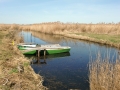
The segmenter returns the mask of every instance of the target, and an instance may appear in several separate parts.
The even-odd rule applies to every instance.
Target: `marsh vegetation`
[[[107,24],[103,23],[95,24],[81,24],[75,23],[77,24],[71,23],[64,23],[56,22],[54,23],[46,23],[36,24],[26,25],[22,25],[20,28],[23,30],[37,31],[39,32],[51,34],[57,34],[73,38],[78,39],[80,39],[94,42],[104,44],[110,45],[116,47],[120,48],[120,26],[119,22],[118,24],[111,23]]]
[[[116,61],[111,60],[111,58],[109,56],[104,59],[101,57],[100,53],[98,53],[96,60],[91,60],[91,62],[89,64],[89,73],[90,71],[89,75],[90,89],[91,90],[120,90],[120,86],[119,88],[120,84],[120,53],[117,55],[119,56],[116,60]]]
[[[109,24],[102,23],[96,24],[84,24],[64,23],[57,22],[53,23],[43,23],[39,24],[23,25],[7,25],[1,24],[0,27],[0,49],[1,47],[0,56],[0,64],[1,62],[0,71],[0,86],[1,84],[0,88],[15,88],[18,86],[26,88],[25,86],[20,83],[24,82],[25,77],[28,78],[32,78],[27,76],[26,74],[19,74],[16,67],[17,67],[18,63],[16,62],[16,58],[20,57],[17,59],[24,67],[25,65],[25,72],[26,70],[30,70],[33,72],[30,68],[30,67],[26,65],[26,63],[30,63],[22,56],[20,55],[18,51],[16,53],[17,48],[12,46],[13,45],[7,43],[11,43],[11,39],[13,39],[12,33],[10,37],[10,39],[6,38],[2,38],[4,37],[4,35],[8,36],[11,34],[5,31],[20,30],[34,31],[38,32],[52,34],[57,34],[73,38],[80,39],[81,39],[94,42],[103,44],[107,44],[115,47],[120,48],[120,24],[113,24],[115,23]],[[119,90],[120,82],[120,73],[119,75],[120,69],[120,63],[119,58],[114,62],[109,61],[110,58],[102,59],[99,53],[96,59],[96,60],[90,62],[89,67],[89,77],[90,89],[93,90]],[[36,77],[35,84],[40,82],[39,81],[38,82]],[[15,42],[16,41],[21,39],[14,38]],[[11,81],[8,83],[3,82],[9,80]],[[26,79],[29,84],[31,84],[28,79]],[[26,72],[24,73],[30,74],[32,73],[28,72],[30,73]],[[17,77],[16,78],[14,81],[13,77]],[[35,88],[35,86],[32,87]],[[14,60],[14,64],[13,62]]]
[[[15,43],[16,44],[22,41],[20,37],[17,36],[17,32],[12,30],[11,31],[5,30],[1,30],[0,33],[0,90],[27,90],[25,89],[34,90],[44,90],[45,88],[42,84],[43,80],[44,79],[40,76],[34,73],[33,69],[31,68],[29,60],[25,58],[17,48],[15,44],[14,46],[12,43],[13,39]]]

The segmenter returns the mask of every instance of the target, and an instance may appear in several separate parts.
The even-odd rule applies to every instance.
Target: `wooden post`
[[[44,59],[45,61],[46,50],[45,48],[44,51]]]
[[[38,50],[38,57],[40,57],[40,50]]]
[[[44,49],[44,57],[46,54],[46,49]]]
[[[39,63],[40,56],[40,50],[38,50],[38,58],[37,56],[38,65],[40,62]]]
[[[46,54],[46,49],[44,49],[44,64],[46,64],[45,56]]]

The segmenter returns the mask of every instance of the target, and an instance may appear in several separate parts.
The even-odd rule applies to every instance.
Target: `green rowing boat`
[[[37,50],[39,50],[41,55],[45,54],[44,53],[44,50],[47,55],[51,54],[55,54],[60,53],[69,52],[70,51],[70,47],[68,46],[62,46],[58,44],[46,45],[36,45],[36,46],[31,44],[27,45],[28,44],[19,44],[18,47],[19,51],[20,49],[22,53],[25,54],[35,54]]]

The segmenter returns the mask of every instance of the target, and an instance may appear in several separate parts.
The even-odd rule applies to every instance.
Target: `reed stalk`
[[[100,55],[101,54],[98,54],[97,59],[95,61],[91,61],[89,64],[89,76],[90,90],[120,90],[120,86],[119,88],[120,84],[120,58],[118,58],[115,62],[113,61],[109,61],[111,60],[107,57],[106,59],[102,59]]]

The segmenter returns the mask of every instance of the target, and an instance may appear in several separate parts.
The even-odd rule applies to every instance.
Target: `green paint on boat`
[[[18,46],[18,49],[21,50],[26,50],[27,47],[25,46]]]
[[[55,54],[60,53],[69,52],[70,50],[70,48],[66,49],[54,49],[46,50],[46,54],[48,55],[51,54]],[[43,55],[44,54],[44,50],[41,50],[40,53],[41,54]]]
[[[18,46],[18,49],[24,54],[32,54],[30,55],[35,54],[36,54],[36,50],[28,50],[24,49],[27,47],[23,46]]]

